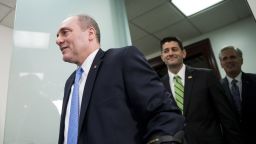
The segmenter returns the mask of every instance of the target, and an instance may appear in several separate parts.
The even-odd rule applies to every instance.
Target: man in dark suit
[[[243,141],[244,139],[245,144],[249,144],[253,143],[254,139],[253,133],[250,133],[256,129],[256,118],[252,115],[256,114],[255,106],[256,96],[255,92],[256,86],[256,74],[247,73],[243,72],[241,68],[243,63],[243,57],[242,52],[239,48],[235,48],[232,46],[227,46],[222,49],[219,54],[219,59],[222,67],[225,71],[226,73],[226,77],[221,80],[221,82],[226,91],[228,98],[232,104],[233,105],[233,109],[237,114],[240,120],[240,124],[242,131]],[[235,85],[237,86],[239,94],[237,103],[236,100],[235,94],[232,89],[232,82],[233,80],[237,81]]]
[[[171,99],[175,99],[185,118],[185,138],[188,144],[240,144],[241,141],[239,132],[239,128],[237,126],[238,121],[235,117],[224,91],[218,79],[214,74],[212,70],[199,68],[195,68],[187,66],[183,63],[183,60],[186,56],[186,52],[182,45],[182,42],[178,38],[174,37],[167,37],[161,40],[161,57],[163,61],[167,66],[168,70],[168,74],[163,77],[162,80],[167,89],[172,92],[174,97],[171,97]],[[180,81],[177,81],[177,77],[179,77]]]
[[[144,143],[153,144],[158,144],[162,143],[175,144],[181,143],[182,136],[182,132],[184,125],[184,119],[174,102],[169,99],[170,93],[167,92],[157,75],[152,69],[143,56],[136,48],[132,46],[118,49],[110,49],[105,52],[100,49],[100,32],[96,21],[87,15],[78,15],[69,17],[63,21],[57,33],[57,38],[56,42],[62,52],[64,61],[76,64],[79,67],[77,71],[81,71],[82,75],[80,79],[79,92],[79,101],[80,103],[78,115],[79,122],[73,122],[78,120],[73,118],[73,100],[76,83],[73,87],[74,80],[78,72],[73,72],[66,82],[63,103],[60,126],[59,139],[59,144],[69,144],[69,140],[74,140],[71,144],[140,144]],[[68,130],[72,128],[77,127],[72,133]],[[77,136],[69,137],[70,134],[77,133]]]

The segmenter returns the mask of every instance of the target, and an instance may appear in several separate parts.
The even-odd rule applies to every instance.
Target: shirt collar
[[[174,74],[168,70],[168,74],[170,78],[171,79],[175,78],[173,77],[177,75],[183,80],[184,80],[185,74],[185,70],[186,68],[184,64],[183,63],[182,67],[177,74]]]
[[[85,74],[88,74],[89,71],[93,61],[99,49],[97,49],[91,53],[86,59],[83,63],[82,66],[81,66],[84,71]]]
[[[241,72],[234,78],[236,80],[240,83],[242,80],[242,72]],[[228,76],[226,76],[228,80],[229,83],[232,83],[230,82],[234,79],[233,78],[232,78]]]

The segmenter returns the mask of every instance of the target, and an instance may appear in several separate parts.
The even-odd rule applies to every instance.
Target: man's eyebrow
[[[60,32],[64,31],[65,30],[70,30],[72,29],[65,27],[63,27],[59,29],[56,35],[58,37]]]

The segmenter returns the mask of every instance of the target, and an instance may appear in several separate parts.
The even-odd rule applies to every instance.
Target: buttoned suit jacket
[[[235,107],[235,104],[233,100],[229,86],[228,80],[226,77],[221,80],[221,84],[222,84],[225,90],[229,100],[232,105],[233,109],[233,111],[235,111],[237,115],[240,120],[240,126],[242,130],[242,134],[245,144],[249,144],[253,142],[254,140],[254,134],[250,132],[253,131],[256,129],[256,119],[254,115],[256,114],[255,106],[256,96],[255,92],[256,88],[256,74],[254,74],[242,72],[242,90],[241,95],[242,99],[241,108],[242,106],[241,114],[239,113]]]
[[[235,119],[235,115],[231,108],[230,104],[220,83],[216,76],[214,74],[212,70],[199,68],[195,68],[186,66],[185,75],[184,100],[184,111],[183,115],[185,116],[185,137],[188,144],[237,144],[241,143],[241,139],[238,126],[237,128],[238,121]],[[163,82],[167,89],[171,92],[170,82],[169,80],[169,76],[167,73],[162,79]]]
[[[110,49],[104,52],[100,49],[95,57],[89,72],[84,89],[79,122],[78,144],[141,144],[146,142],[151,137],[157,135],[173,135],[184,128],[184,119],[174,102],[168,98],[170,94],[165,89],[158,76],[152,69],[143,56],[135,47],[131,46],[129,47],[114,49]],[[63,144],[64,136],[64,124],[68,101],[72,85],[74,83],[75,71],[68,79],[66,83],[61,117],[59,137],[59,144]]]

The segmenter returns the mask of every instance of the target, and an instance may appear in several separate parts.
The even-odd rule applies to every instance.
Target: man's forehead
[[[226,50],[221,53],[221,57],[223,58],[232,57],[237,57],[238,55],[235,50],[231,49],[227,49],[229,50]]]
[[[223,53],[224,54],[236,54],[236,51],[233,49],[226,49],[228,50],[224,50]]]
[[[76,17],[68,17],[70,18],[65,18],[67,19],[63,20],[59,27],[59,29],[57,33],[58,33],[63,30],[69,27],[77,22]]]
[[[62,21],[61,26],[60,27],[72,24],[72,23],[76,23],[77,21],[77,17],[72,16],[74,17],[69,17]]]
[[[179,47],[178,43],[174,41],[168,41],[170,42],[165,42],[163,45],[164,48],[170,48],[170,46],[173,47]]]

